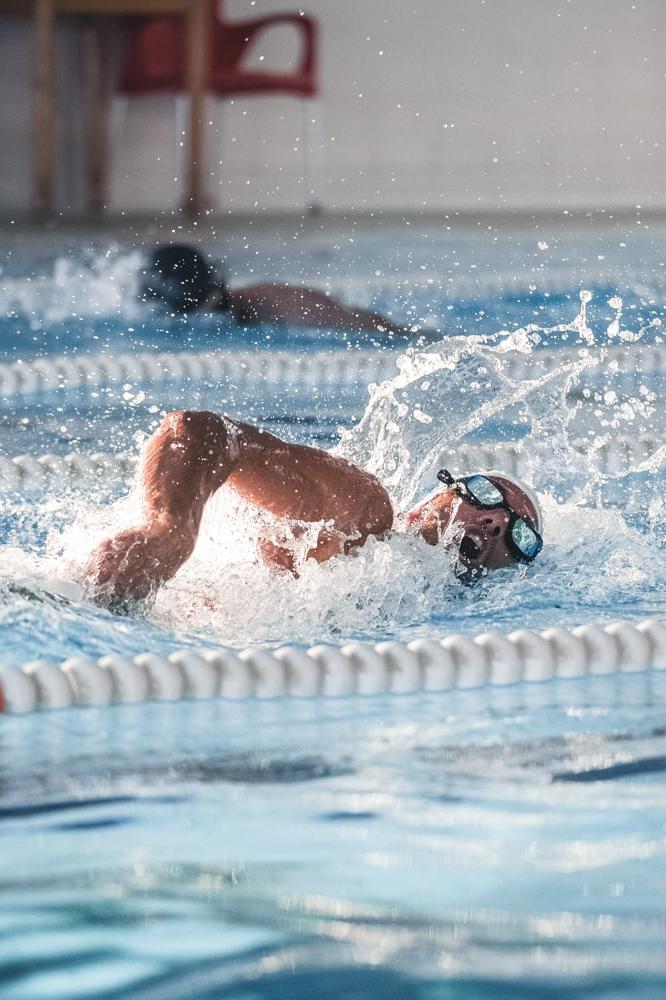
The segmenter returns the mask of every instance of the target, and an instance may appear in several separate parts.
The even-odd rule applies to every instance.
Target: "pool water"
[[[664,994],[664,674],[652,673],[428,696],[299,701],[121,706],[4,718],[0,732],[0,824],[4,835],[0,901],[0,988],[3,998],[82,997],[462,997],[655,997]],[[661,455],[606,472],[596,451],[582,456],[573,443],[664,432],[663,372],[614,370],[606,349],[662,344],[666,230],[642,225],[465,230],[415,222],[376,229],[344,228],[289,237],[232,235],[225,246],[230,279],[303,281],[430,330],[423,343],[386,343],[324,331],[264,328],[236,331],[218,317],[199,316],[189,323],[157,317],[136,304],[137,247],[94,240],[9,254],[0,275],[0,362],[13,363],[60,355],[113,357],[122,352],[280,350],[351,359],[368,347],[387,353],[393,375],[375,387],[351,377],[338,386],[228,379],[125,383],[0,398],[0,451],[5,455],[104,451],[136,455],[165,410],[180,407],[224,410],[293,440],[333,448],[380,474],[400,510],[432,489],[438,460],[461,444],[514,441],[521,447],[546,513],[546,548],[534,565],[490,575],[473,588],[459,585],[452,556],[405,538],[369,542],[356,558],[305,566],[298,582],[258,565],[254,540],[267,526],[223,490],[211,503],[193,559],[141,614],[120,617],[95,607],[79,592],[80,565],[94,541],[136,517],[137,499],[117,477],[66,486],[43,482],[4,492],[0,500],[0,630],[4,662],[206,646],[375,640],[666,616],[664,468]],[[509,358],[527,358],[527,378],[511,377]],[[562,357],[553,371],[539,360],[555,351]]]
[[[659,997],[666,987],[664,891],[664,799],[666,676],[654,673],[425,696],[241,703],[217,702],[93,709],[8,718],[2,723],[3,797],[0,812],[5,862],[0,879],[0,973],[3,998],[110,997],[374,998]]]

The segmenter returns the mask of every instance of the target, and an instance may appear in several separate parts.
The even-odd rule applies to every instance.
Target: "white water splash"
[[[84,256],[80,254],[59,256],[54,262],[51,271],[28,278],[23,276],[15,278],[5,274],[0,277],[0,312],[8,315],[21,314],[34,317],[37,323],[55,323],[65,320],[117,316],[130,320],[142,314],[137,295],[139,269],[143,254],[139,251],[128,252],[116,246],[104,251]]]
[[[553,427],[558,426],[557,439],[562,439],[573,416],[565,401],[568,389],[585,369],[597,363],[598,358],[588,351],[578,359],[565,361],[555,370],[543,373],[539,367],[538,353],[534,355],[533,376],[517,382],[508,374],[511,362],[517,352],[530,354],[538,332],[525,329],[501,339],[476,337],[447,339],[428,351],[409,350],[398,362],[399,374],[391,380],[370,387],[370,400],[363,417],[356,427],[342,433],[336,452],[380,478],[399,510],[406,510],[432,481],[438,457],[473,432],[480,432],[488,422],[519,406],[534,429],[541,420],[543,440],[553,441]],[[581,313],[571,325],[557,327],[578,333],[587,328],[584,313],[586,300],[582,299]],[[422,420],[425,409],[428,419]]]

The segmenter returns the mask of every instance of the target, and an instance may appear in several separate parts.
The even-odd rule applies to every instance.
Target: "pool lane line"
[[[338,388],[340,384],[366,384],[394,378],[398,374],[396,360],[404,355],[405,344],[377,349],[310,351],[300,354],[293,350],[275,350],[156,353],[105,355],[82,355],[35,359],[0,365],[0,399],[6,400],[52,392],[63,392],[117,385],[160,385],[171,381],[190,380],[198,384],[207,380],[232,382],[240,386],[260,381],[264,384]],[[666,347],[636,344],[632,346],[595,344],[588,347],[495,354],[506,363],[505,375],[514,380],[534,379],[536,370],[548,374],[565,363],[592,357],[591,370],[601,361],[605,370],[623,377],[666,371]],[[465,338],[450,336],[417,349],[425,353],[459,351],[465,348]]]
[[[70,484],[108,484],[109,480],[130,479],[134,474],[140,456],[136,453],[84,453],[75,452],[64,455],[48,453],[38,456],[27,454],[12,456],[0,456],[0,486],[5,489],[54,484],[60,487]],[[526,473],[535,456],[533,449],[527,455],[523,452],[521,442],[510,442],[473,443],[449,448],[439,454],[433,464],[434,469],[448,463],[462,470],[474,468],[503,468],[508,472],[517,475]],[[598,469],[602,473],[617,472],[649,460],[666,444],[666,437],[654,434],[620,436],[599,444],[594,439],[583,438],[572,441],[572,448],[580,454],[594,453]]]
[[[648,619],[638,622],[621,621],[566,629],[557,627],[539,631],[521,629],[506,635],[489,631],[475,636],[452,635],[414,640],[406,644],[394,640],[375,643],[350,642],[339,646],[319,644],[307,649],[285,646],[273,651],[256,647],[237,651],[230,649],[178,650],[166,657],[150,652],[131,657],[113,654],[96,659],[76,655],[60,663],[40,658],[17,668],[0,663],[0,697],[4,713],[21,714],[41,709],[195,699],[268,699],[286,696],[305,698],[427,693],[534,682],[666,669],[666,621]]]

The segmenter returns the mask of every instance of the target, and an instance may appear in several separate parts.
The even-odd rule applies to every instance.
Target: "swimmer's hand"
[[[194,541],[166,521],[152,525],[128,529],[104,541],[92,552],[84,569],[87,592],[96,603],[111,608],[125,606],[127,602],[143,600],[151,595],[161,583],[171,578],[193,550]]]
[[[259,551],[265,563],[279,570],[288,572],[297,579],[299,575],[295,565],[295,555],[292,549],[285,546],[279,545],[268,539],[263,538],[259,540]]]
[[[343,553],[347,553],[363,542],[359,539],[349,538],[342,533],[334,529],[328,528],[320,531],[315,545],[307,550],[306,559],[322,563]],[[259,550],[263,559],[268,565],[289,573],[297,580],[300,576],[297,566],[297,560],[295,550],[287,545],[281,545],[263,537],[259,542]],[[295,537],[300,533],[296,528]]]

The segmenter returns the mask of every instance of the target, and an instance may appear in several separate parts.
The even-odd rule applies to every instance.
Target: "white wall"
[[[549,208],[631,206],[666,208],[666,115],[666,2],[660,0],[303,0],[304,8],[320,20],[322,43],[323,176],[319,199],[333,210]],[[300,207],[308,199],[303,184],[303,111],[301,101],[282,97],[252,98],[223,103],[210,101],[207,183],[211,209],[282,210]],[[178,148],[173,101],[165,97],[132,101],[116,139],[111,167],[110,204],[114,210],[151,211],[179,204],[182,151]],[[4,19],[0,29],[0,209],[27,206],[29,133],[28,25]],[[67,93],[59,200],[76,207],[81,197],[77,103],[78,64],[73,26],[61,29],[64,87]],[[294,39],[278,29],[253,56],[265,56],[263,65],[289,65]],[[227,16],[240,17],[299,7],[288,0],[227,0]]]

